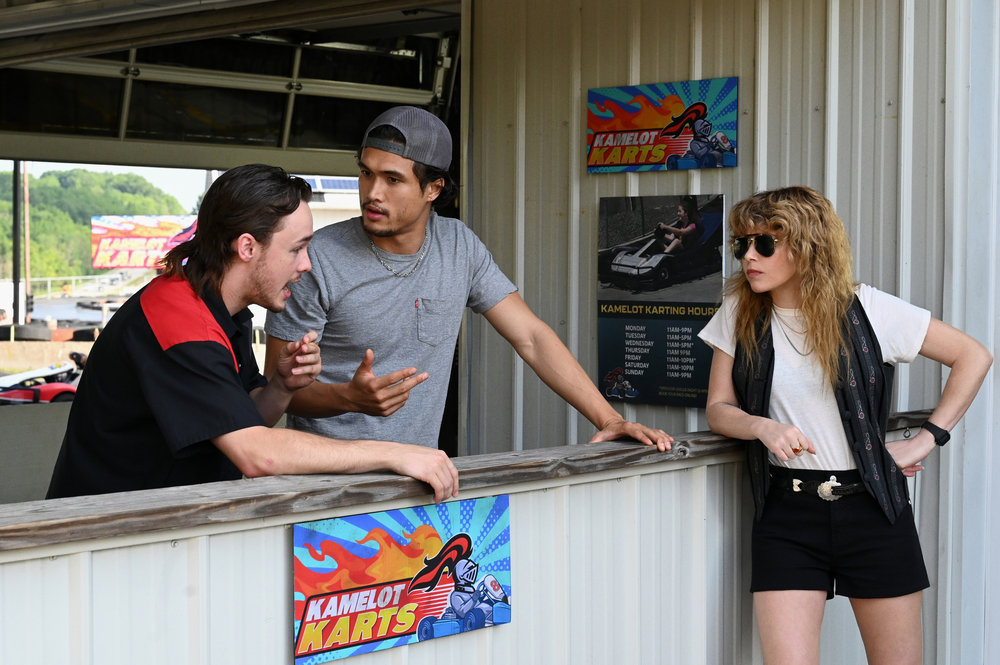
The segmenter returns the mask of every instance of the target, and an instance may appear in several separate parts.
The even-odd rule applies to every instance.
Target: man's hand
[[[274,377],[279,380],[289,393],[311,384],[322,370],[320,349],[316,343],[317,333],[311,330],[299,340],[287,343],[281,348]]]
[[[347,388],[346,396],[353,406],[353,411],[375,416],[389,416],[405,404],[412,389],[427,379],[429,375],[425,372],[418,374],[416,368],[412,367],[396,371],[380,377],[376,376],[373,371],[374,355],[372,350],[368,349]]]
[[[409,476],[429,484],[433,488],[435,504],[457,496],[459,489],[458,470],[444,451],[423,446],[406,444],[398,444],[401,448],[393,453],[389,462],[391,470],[396,473]]]
[[[670,450],[673,438],[663,430],[648,427],[639,423],[624,420],[619,418],[605,423],[589,442],[591,443],[616,440],[624,438],[632,438],[648,446],[656,446],[661,453]]]

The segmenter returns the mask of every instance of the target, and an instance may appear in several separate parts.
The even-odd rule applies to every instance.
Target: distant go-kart
[[[75,396],[77,384],[82,373],[84,357],[76,352],[69,354],[73,361],[13,374],[0,376],[0,405],[64,402],[72,401]]]
[[[696,245],[690,248],[680,248],[674,253],[663,253],[661,244],[652,232],[598,252],[598,278],[601,283],[633,291],[656,290],[674,284],[684,282],[717,272],[722,270],[722,250],[723,216],[721,212],[701,211],[702,233]]]

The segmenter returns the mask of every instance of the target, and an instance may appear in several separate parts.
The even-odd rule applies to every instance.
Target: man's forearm
[[[258,411],[269,428],[278,422],[287,409],[291,398],[293,394],[285,390],[275,381],[270,381],[266,386],[251,391],[251,396]]]
[[[621,419],[620,415],[608,401],[602,396],[589,376],[577,360],[554,332],[549,329],[532,347],[532,353],[526,353],[521,355],[543,382],[590,421],[598,430],[603,429],[609,421]]]
[[[353,410],[351,401],[346,397],[346,391],[348,384],[330,384],[318,380],[297,391],[292,395],[287,407],[287,412],[300,417],[320,418],[336,416]]]
[[[332,439],[304,432],[280,428],[250,427],[222,435],[213,439],[216,446],[248,477],[257,477],[292,474],[337,473],[351,474],[385,470],[415,478],[429,484],[433,490],[436,503],[458,495],[458,472],[443,451],[426,447],[384,441]]]

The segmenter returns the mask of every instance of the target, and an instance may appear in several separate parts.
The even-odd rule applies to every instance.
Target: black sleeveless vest
[[[839,381],[834,390],[843,426],[859,472],[870,495],[876,500],[891,524],[909,503],[908,489],[903,474],[885,447],[885,434],[891,401],[894,366],[883,361],[879,344],[859,300],[855,297],[848,310],[845,323],[851,348],[841,350]],[[774,362],[774,351],[770,327],[763,331],[767,313],[763,313],[756,324],[759,338],[757,366],[751,368],[749,355],[741,345],[737,345],[732,375],[734,386],[741,408],[752,415],[768,417]],[[761,517],[770,482],[768,450],[758,439],[747,444],[747,461],[755,507],[755,520]]]

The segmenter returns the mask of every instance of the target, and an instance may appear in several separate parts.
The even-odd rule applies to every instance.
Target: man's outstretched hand
[[[354,407],[350,410],[374,416],[388,416],[404,406],[413,388],[427,379],[429,375],[425,372],[417,374],[417,369],[413,367],[395,371],[383,376],[376,376],[373,370],[374,352],[368,348],[348,387],[346,397]]]

